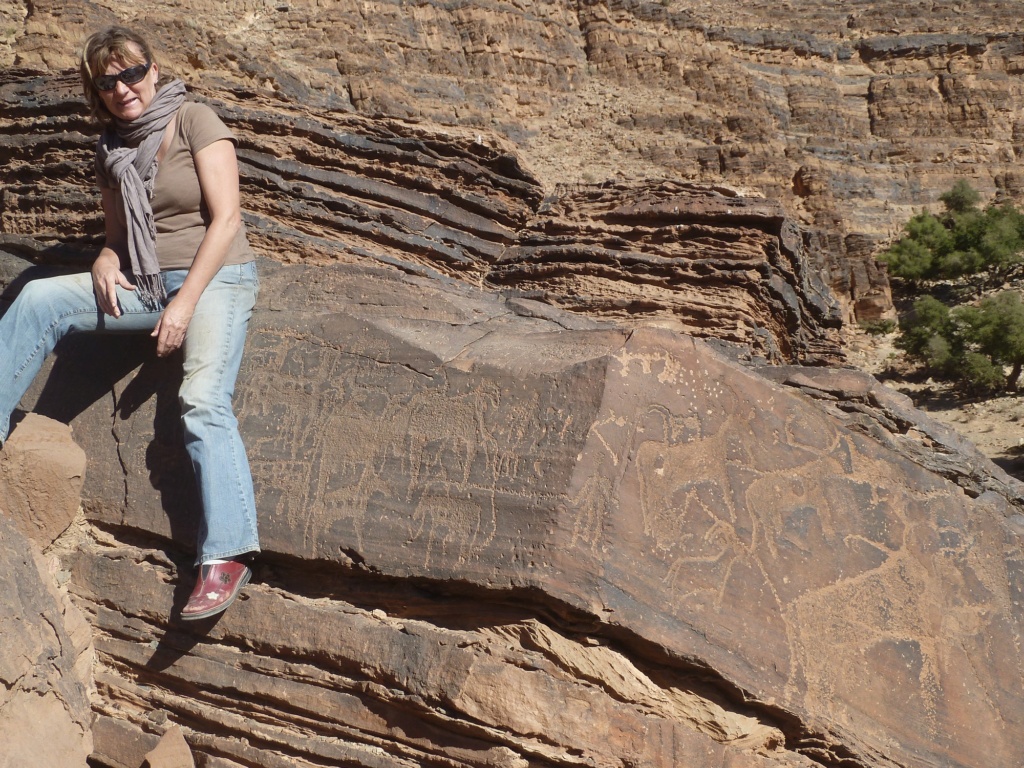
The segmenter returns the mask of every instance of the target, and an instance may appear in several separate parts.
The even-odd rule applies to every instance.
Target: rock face
[[[957,178],[965,177],[989,199],[1023,200],[1019,170],[1022,93],[1019,82],[1024,52],[1017,6],[1003,1],[972,6],[969,27],[957,0],[934,0],[845,5],[817,0],[778,3],[711,4],[689,0],[465,5],[337,2],[268,4],[260,0],[231,0],[214,4],[190,4],[190,24],[182,23],[178,6],[147,7],[134,18],[164,42],[164,60],[194,86],[247,97],[259,94],[324,110],[442,125],[489,142],[500,136],[514,143],[528,170],[549,189],[640,179],[667,178],[758,190],[806,228],[810,238],[824,245],[814,267],[827,275],[848,320],[871,320],[891,310],[886,281],[872,257],[920,207],[933,206]],[[29,5],[0,1],[0,68],[18,67],[50,73],[74,66],[77,47],[87,32],[116,19],[106,7],[82,0],[39,0]]]
[[[74,519],[79,507],[86,463],[85,453],[73,441],[66,425],[29,413],[13,432],[0,453],[0,494],[5,512],[39,548],[47,548],[64,532]]]
[[[19,531],[6,503],[0,501],[0,589],[3,595],[0,617],[0,755],[0,766],[63,766],[84,768],[93,747],[90,693],[93,676],[92,630],[76,607],[54,589],[54,579],[49,566],[59,564],[55,559],[44,560],[27,537]],[[38,503],[45,499],[45,488],[35,499]]]
[[[265,552],[244,598],[210,627],[194,628],[174,619],[191,586],[192,504],[174,411],[175,366],[141,349],[133,359],[103,339],[68,346],[57,361],[62,379],[115,357],[138,368],[97,402],[78,402],[75,433],[95,465],[119,470],[89,473],[84,493],[87,521],[67,556],[72,588],[98,632],[96,759],[110,765],[139,763],[168,724],[180,723],[193,750],[241,764],[286,765],[290,754],[311,762],[421,765],[450,759],[465,765],[950,766],[1006,768],[1020,764],[1024,682],[1015,646],[1021,630],[1021,485],[965,452],[945,458],[961,471],[947,480],[924,464],[943,434],[896,399],[851,372],[843,380],[786,368],[785,387],[729,361],[701,342],[658,328],[625,328],[466,286],[370,266],[286,266],[263,263],[263,293],[239,389],[239,414],[255,473]],[[863,399],[858,420],[845,422],[817,405],[840,392]],[[38,388],[44,411],[68,400],[53,376]],[[902,441],[917,443],[919,452],[892,450]]]
[[[212,102],[240,137],[239,153],[249,226],[258,249],[284,262],[374,261],[419,274],[451,278],[511,294],[532,296],[589,316],[619,318],[625,325],[655,320],[688,334],[715,339],[740,354],[775,362],[837,362],[842,356],[838,336],[841,316],[837,302],[810,265],[816,252],[776,203],[725,188],[665,182],[643,186],[622,184],[567,190],[548,195],[507,150],[401,123],[318,116],[297,109],[232,100]],[[9,128],[26,131],[32,140],[0,139],[0,151],[5,151],[5,242],[9,250],[50,264],[85,259],[92,250],[75,251],[69,238],[46,250],[20,234],[59,237],[66,232],[85,232],[76,241],[87,246],[99,231],[89,158],[93,144],[72,77],[56,83],[14,72],[0,75],[0,89]],[[40,161],[39,146],[53,149]]]
[[[1006,169],[1000,188],[1012,195],[1012,118],[988,105],[1015,103],[1015,36],[994,33],[998,8],[979,11],[970,37],[941,1],[908,23],[876,8],[837,12],[835,4],[712,6],[678,3],[467,5],[238,2],[199,7],[187,22],[178,6],[148,8],[147,24],[166,42],[167,60],[236,130],[249,229],[260,253],[263,286],[236,398],[255,476],[264,550],[250,586],[223,617],[198,625],[176,618],[191,588],[195,499],[177,419],[178,361],[156,359],[148,339],[68,339],[23,405],[72,427],[88,459],[81,516],[46,553],[75,604],[46,589],[26,539],[0,519],[0,573],[8,575],[0,654],[6,673],[0,723],[22,736],[51,718],[62,726],[43,765],[136,766],[187,747],[202,768],[309,765],[792,768],[1017,768],[1024,760],[1024,671],[1019,663],[1024,608],[1023,487],[871,378],[824,365],[841,363],[840,321],[887,312],[885,281],[868,257],[888,226],[970,166],[976,182]],[[40,0],[26,7],[0,3],[11,51],[0,74],[0,277],[7,301],[24,281],[56,269],[83,268],[101,233],[91,175],[92,130],[79,104],[69,44],[114,16],[99,4]]]

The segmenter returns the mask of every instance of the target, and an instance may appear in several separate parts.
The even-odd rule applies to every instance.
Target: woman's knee
[[[44,278],[30,281],[22,288],[8,311],[13,326],[22,337],[40,339],[53,337],[55,343],[68,329],[65,322],[67,315],[65,308],[66,303],[61,296],[63,292],[59,285],[54,285],[53,278]]]
[[[183,381],[178,394],[179,404],[183,420],[200,419],[216,421],[226,419],[233,420],[232,396],[230,392],[226,392],[214,382],[208,381],[200,377],[186,377]]]
[[[72,324],[71,318],[78,317],[92,309],[91,282],[84,281],[77,275],[62,276],[36,279],[27,282],[21,289],[9,311],[37,325],[42,329],[61,322]]]
[[[12,310],[16,311],[36,313],[53,305],[60,288],[54,284],[55,278],[39,278],[27,282],[20,290],[12,306]]]
[[[92,295],[91,280],[87,274],[73,274],[37,278],[27,281],[19,292],[17,300],[25,299],[34,303],[41,302],[47,303],[56,302],[62,303],[72,301],[77,305],[84,299],[91,299]]]

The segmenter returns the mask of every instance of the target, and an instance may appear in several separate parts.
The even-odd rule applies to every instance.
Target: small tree
[[[1024,368],[1024,302],[1017,292],[1005,291],[974,304],[950,308],[928,294],[914,301],[912,311],[900,319],[896,345],[934,374],[948,376],[981,391],[1017,386]],[[940,218],[925,211],[913,216],[904,227],[904,235],[879,258],[888,264],[892,275],[914,283],[955,277],[987,270],[999,273],[1024,262],[1024,215],[1009,203],[978,208],[982,196],[961,178],[940,198],[946,210]]]
[[[963,178],[957,180],[949,191],[940,196],[940,200],[944,205],[948,213],[953,216],[975,210],[982,196]]]
[[[974,390],[989,391],[1016,386],[1024,367],[1024,304],[1018,292],[1005,291],[980,301],[977,305],[965,305],[950,309],[932,296],[925,296],[914,302],[912,311],[899,320],[900,334],[895,343],[911,357],[922,362],[929,372],[953,378],[968,385]],[[1011,368],[1008,377],[1004,372],[1006,367]]]
[[[881,255],[880,259],[888,264],[891,274],[907,280],[916,281],[932,278],[936,275],[939,260],[945,257],[953,248],[953,238],[951,233],[938,218],[925,210],[910,219],[904,227],[905,235]]]
[[[992,360],[981,353],[971,351],[965,353],[958,365],[958,380],[966,384],[971,390],[981,393],[991,393],[1005,388],[1007,381],[1002,367],[995,364]]]
[[[951,233],[938,217],[926,211],[923,211],[910,219],[904,227],[908,238],[919,243],[930,250],[937,257],[941,257],[954,248],[954,241]]]
[[[926,295],[914,302],[912,311],[899,320],[900,333],[895,344],[910,356],[923,362],[927,368],[937,373],[943,373],[951,367],[958,354],[956,335],[949,308],[944,304],[930,295]]]
[[[890,274],[906,280],[916,282],[932,277],[936,271],[936,264],[933,251],[918,240],[909,237],[905,237],[896,242],[884,253],[879,258],[888,265]]]
[[[981,210],[977,207],[981,196],[963,179],[956,182],[951,190],[940,197],[947,211],[940,217],[923,211],[910,219],[904,227],[904,235],[878,258],[888,264],[891,275],[914,283],[929,280],[958,277],[989,269],[1004,270],[1024,260],[1024,216],[1008,203]]]
[[[951,319],[965,347],[982,355],[989,360],[1010,387],[1016,387],[1024,365],[1024,305],[1018,292],[1004,291],[993,296],[985,298],[975,306],[964,306],[956,308],[951,314]],[[1011,367],[1010,375],[1003,377],[1003,366]],[[985,374],[985,378],[991,378],[990,374]]]
[[[977,247],[986,266],[1000,270],[1020,262],[1022,252],[1024,252],[1024,216],[1013,206],[1009,203],[998,206],[991,206],[985,210],[983,232]]]
[[[938,277],[955,277],[975,272],[983,268],[984,260],[979,251],[984,234],[985,221],[982,212],[976,208],[982,196],[964,179],[958,179],[950,190],[939,197],[945,208],[945,213],[942,219],[943,226],[949,231],[952,245],[946,253],[936,259],[936,272]]]

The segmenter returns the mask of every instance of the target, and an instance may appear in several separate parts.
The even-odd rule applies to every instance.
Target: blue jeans
[[[259,551],[256,514],[251,472],[231,403],[248,326],[260,287],[255,262],[223,267],[206,288],[195,309],[183,343],[184,374],[179,396],[186,449],[194,470],[202,504],[197,546],[197,563]],[[59,340],[71,332],[151,332],[161,315],[142,306],[136,293],[118,288],[122,316],[116,319],[99,312],[90,273],[34,280],[27,283],[0,322],[0,442],[6,439],[12,413]],[[172,270],[161,273],[169,299],[180,289],[188,270]]]

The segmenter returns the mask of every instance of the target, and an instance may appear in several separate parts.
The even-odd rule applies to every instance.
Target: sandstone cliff
[[[969,172],[1008,191],[1012,125],[984,111],[1014,97],[1014,33],[999,29],[1008,11],[996,3],[977,12],[965,37],[954,5],[840,13],[822,2],[728,8],[679,3],[468,5],[247,2],[149,6],[143,20],[167,42],[168,61],[237,131],[248,222],[260,253],[264,285],[238,393],[238,412],[254,466],[265,551],[246,595],[219,620],[195,627],[174,618],[191,585],[192,489],[176,423],[174,361],[157,360],[149,347],[92,339],[65,344],[24,405],[70,425],[89,458],[81,515],[46,553],[66,596],[38,590],[10,608],[24,645],[55,670],[38,684],[22,670],[4,675],[63,711],[61,748],[102,766],[139,766],[164,733],[183,735],[199,766],[787,766],[1012,768],[1023,762],[1024,680],[1020,657],[1024,493],[1018,483],[868,376],[841,368],[840,320],[887,310],[885,280],[870,264],[871,244],[911,207],[935,199],[929,181]],[[90,161],[93,132],[77,100],[71,41],[115,16],[105,4],[42,2],[0,5],[11,66],[0,72],[0,278],[8,299],[26,278],[86,264],[99,232]],[[1,571],[34,575],[19,533],[4,525]],[[0,725],[21,738],[24,711],[2,701]],[[25,419],[23,447],[41,426]],[[95,633],[86,643],[75,610]]]
[[[238,135],[243,190],[253,242],[261,251],[284,263],[377,262],[421,275],[448,278],[562,306],[586,316],[617,318],[626,324],[656,321],[690,334],[716,339],[741,354],[776,362],[838,362],[842,356],[838,334],[841,318],[837,302],[811,265],[813,249],[778,204],[726,188],[678,183],[594,185],[550,192],[526,172],[510,150],[452,130],[432,130],[404,122],[323,114],[232,93],[233,99],[211,101]],[[74,77],[43,79],[18,70],[0,74],[0,98],[5,103],[7,137],[0,137],[0,152],[5,153],[3,226],[8,249],[51,266],[88,258],[102,225],[96,209],[90,157],[94,142]]]
[[[1011,2],[963,4],[955,0],[844,4],[807,0],[779,3],[631,2],[430,4],[233,0],[214,4],[155,3],[129,13],[166,41],[167,60],[189,83],[216,91],[239,89],[325,110],[461,127],[484,140],[505,137],[545,188],[664,178],[717,183],[754,190],[780,205],[821,247],[815,266],[834,288],[848,319],[871,319],[888,310],[887,284],[870,259],[878,244],[891,238],[912,212],[929,205],[961,175],[986,194],[1022,201],[1017,165],[1022,136],[1020,75],[1024,52],[1018,8]],[[115,19],[110,5],[79,0],[24,3],[0,2],[0,18],[8,19],[0,39],[0,64],[53,72],[73,65],[76,45],[87,30]]]

